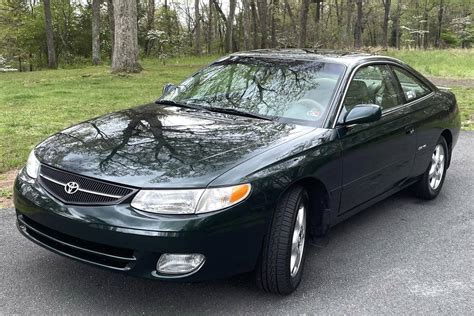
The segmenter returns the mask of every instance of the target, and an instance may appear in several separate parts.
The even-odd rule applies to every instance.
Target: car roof
[[[290,59],[332,62],[336,63],[340,63],[350,67],[365,61],[390,61],[399,63],[403,63],[400,60],[390,57],[363,52],[351,51],[341,51],[335,50],[303,48],[304,49],[262,49],[240,52],[229,55],[232,56],[250,57],[263,58]]]

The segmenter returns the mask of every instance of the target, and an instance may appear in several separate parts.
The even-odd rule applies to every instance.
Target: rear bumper
[[[268,208],[254,198],[227,210],[203,215],[181,216],[158,216],[145,214],[134,209],[128,204],[94,207],[64,205],[44,191],[37,183],[33,183],[22,171],[14,184],[14,202],[17,214],[17,226],[24,236],[43,247],[61,255],[102,268],[148,278],[191,282],[224,277],[253,270],[259,257],[264,234],[267,226]],[[185,276],[177,276],[161,275],[156,272],[156,263],[162,253],[200,253],[206,257],[204,265],[195,273]]]

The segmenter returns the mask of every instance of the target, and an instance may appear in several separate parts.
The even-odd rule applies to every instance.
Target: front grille
[[[64,234],[46,227],[35,222],[23,215],[18,215],[18,226],[20,230],[25,236],[44,247],[74,259],[112,269],[124,271],[130,270],[133,264],[136,260],[133,250],[124,248],[115,247],[88,241]]]
[[[57,169],[41,164],[39,178],[39,183],[51,194],[58,199],[67,204],[86,205],[108,205],[120,203],[137,191],[135,189],[129,188],[82,176]],[[78,187],[76,191],[72,193],[66,193],[66,183],[77,183]]]

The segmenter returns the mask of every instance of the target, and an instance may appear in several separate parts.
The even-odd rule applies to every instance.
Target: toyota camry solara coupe
[[[190,282],[254,271],[258,286],[269,292],[288,294],[296,289],[302,277],[308,239],[323,235],[335,224],[408,186],[422,199],[434,199],[441,190],[460,129],[460,116],[454,95],[445,89],[438,88],[409,66],[393,58],[354,53],[323,52],[303,50],[262,50],[230,55],[207,66],[178,85],[166,85],[161,98],[152,103],[102,116],[73,126],[46,139],[31,152],[26,166],[19,174],[14,186],[14,199],[19,230],[26,238],[51,251],[98,267],[152,279]]]

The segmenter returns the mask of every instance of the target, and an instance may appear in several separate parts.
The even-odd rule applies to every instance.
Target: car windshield
[[[296,123],[316,125],[321,124],[325,116],[337,85],[346,67],[340,64],[316,61],[246,57],[230,57],[205,68],[186,80],[176,88],[160,99],[178,103],[198,105],[211,110],[227,112],[238,115],[246,113],[252,114],[256,117],[276,119],[283,121],[290,121]]]

